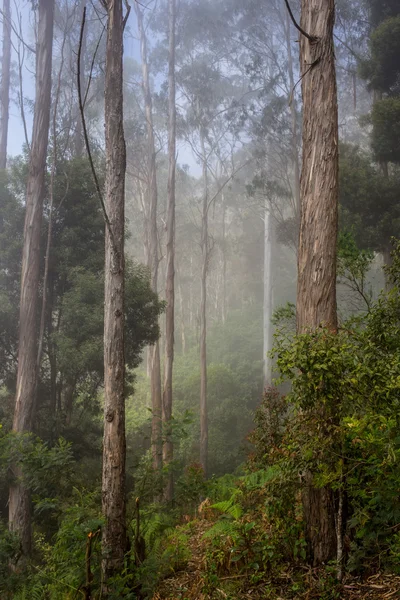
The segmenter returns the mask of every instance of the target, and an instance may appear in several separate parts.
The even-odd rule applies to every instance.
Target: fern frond
[[[217,538],[221,536],[234,537],[237,533],[234,522],[229,519],[220,519],[209,529],[203,534],[203,538],[207,539],[211,539],[215,537]]]
[[[236,520],[241,518],[243,512],[240,505],[234,501],[234,497],[226,501],[219,502],[211,506],[211,508],[215,509],[221,512],[230,516]]]

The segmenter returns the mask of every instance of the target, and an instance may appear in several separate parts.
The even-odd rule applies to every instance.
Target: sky
[[[19,107],[16,101],[16,94],[10,104],[8,154],[13,157],[21,154],[25,138]],[[35,96],[34,61],[34,56],[26,57],[26,63],[23,74],[23,96],[28,100],[25,104],[25,113],[29,139],[31,135],[33,120],[33,113],[31,108]],[[140,49],[139,42],[136,36],[137,29],[135,12],[132,7],[129,18],[127,32],[124,39],[124,55],[140,62]],[[22,15],[22,25],[25,39],[30,45],[35,46],[33,30],[32,13],[32,1],[21,0],[18,5]],[[178,146],[178,163],[189,165],[190,173],[195,176],[201,174],[201,168],[197,163],[191,149],[181,142]],[[12,54],[13,68],[17,74],[17,56],[14,49]],[[12,17],[14,24],[16,21],[16,14],[15,5],[12,5]],[[13,42],[16,43],[15,33],[12,33]]]

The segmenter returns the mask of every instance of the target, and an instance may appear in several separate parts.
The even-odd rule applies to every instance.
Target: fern
[[[237,535],[237,531],[235,525],[233,521],[229,519],[223,519],[223,518],[218,521],[209,529],[203,534],[203,538],[208,539],[213,538],[217,538],[221,536],[230,537],[234,537]]]
[[[242,477],[241,480],[249,491],[257,489],[262,488],[267,484],[275,480],[279,477],[280,473],[280,468],[277,466],[272,466],[265,470],[263,469],[248,474]]]
[[[236,501],[235,503],[235,497],[231,497],[229,500],[225,501],[219,502],[211,506],[211,508],[215,509],[231,517],[236,520],[240,519],[243,513],[242,508]]]

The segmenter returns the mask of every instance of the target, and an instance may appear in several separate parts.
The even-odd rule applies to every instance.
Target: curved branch
[[[110,221],[106,209],[100,185],[94,165],[89,142],[84,111],[84,107],[82,98],[81,81],[81,57],[83,36],[86,18],[86,5],[83,10],[83,12],[78,49],[77,66],[77,82],[79,106],[81,117],[85,144],[91,169],[95,184],[96,189],[100,202],[104,218],[112,243],[115,249],[115,243]]]
[[[311,35],[301,28],[299,24],[296,21],[290,6],[288,0],[284,0],[291,19],[296,29],[312,43],[313,43],[317,42],[319,38],[316,36]]]

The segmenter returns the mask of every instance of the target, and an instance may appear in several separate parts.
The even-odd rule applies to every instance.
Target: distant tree
[[[11,47],[11,19],[10,0],[3,0],[3,11],[2,15],[3,23],[3,35],[2,58],[1,76],[0,99],[0,169],[5,169],[7,162],[7,146],[8,136],[9,114],[10,88]]]
[[[176,24],[176,0],[169,0],[169,56],[168,77],[169,99],[168,110],[169,114],[168,123],[169,130],[168,151],[169,166],[168,183],[168,195],[166,227],[167,232],[166,267],[166,332],[164,385],[163,394],[163,422],[166,428],[167,438],[164,443],[163,450],[163,461],[165,465],[170,464],[173,457],[173,446],[169,430],[172,414],[173,390],[172,392],[175,322],[175,206],[176,152],[176,95],[175,72],[175,52],[176,38],[175,34]],[[165,496],[168,501],[172,500],[173,492],[172,472],[169,476]]]
[[[398,196],[400,188],[400,174],[397,168],[393,169],[390,177],[386,177],[379,166],[374,160],[370,153],[357,146],[340,144],[339,177],[340,226],[342,230],[352,232],[359,248],[372,250],[383,255],[388,251],[390,238],[399,236],[400,226],[400,209],[398,201]]]
[[[21,280],[21,294],[19,328],[18,365],[15,408],[13,426],[15,432],[20,433],[32,430],[33,417],[38,377],[37,359],[38,349],[38,310],[40,275],[40,250],[42,217],[45,192],[46,165],[50,115],[54,0],[38,0],[38,22],[36,60],[36,84],[34,118],[32,138],[26,194],[26,208]],[[25,557],[31,553],[30,494],[16,479],[10,486],[9,509],[9,527],[20,536],[22,553]],[[18,479],[18,468],[15,475]]]
[[[134,5],[137,17],[140,40],[142,67],[142,85],[144,101],[147,138],[147,186],[148,220],[146,218],[148,250],[148,263],[151,273],[153,290],[157,293],[158,284],[159,254],[158,250],[159,242],[157,223],[158,198],[155,139],[154,134],[152,93],[150,87],[150,80],[147,45],[147,36],[143,19],[142,9],[137,1]],[[158,470],[162,465],[162,440],[161,435],[162,413],[162,400],[160,354],[160,348],[157,341],[150,350],[151,354],[150,364],[151,378],[152,412],[152,447],[154,468]]]
[[[374,92],[374,101],[371,113],[372,130],[371,145],[375,160],[379,163],[384,176],[389,179],[396,175],[400,162],[400,67],[399,63],[400,43],[400,7],[398,3],[392,0],[384,0],[380,2],[369,0],[372,29],[369,46],[369,58],[360,64],[361,75],[368,81],[368,87]],[[390,264],[391,260],[390,251],[390,237],[381,240],[382,253],[386,264]],[[392,208],[396,213],[396,204]]]

